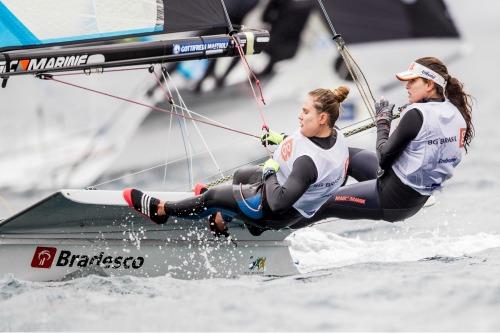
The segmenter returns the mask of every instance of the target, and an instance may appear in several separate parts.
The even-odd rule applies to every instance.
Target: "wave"
[[[297,260],[299,269],[305,273],[313,271],[362,263],[377,262],[409,262],[421,260],[429,260],[433,258],[448,258],[448,260],[492,248],[500,247],[500,235],[484,233],[478,233],[473,235],[451,236],[422,235],[401,239],[369,240],[364,240],[358,237],[354,238],[342,237],[335,233],[312,228],[308,228],[297,231],[290,237],[292,257]]]

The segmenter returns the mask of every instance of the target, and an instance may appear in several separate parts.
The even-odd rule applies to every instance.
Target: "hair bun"
[[[345,86],[341,86],[339,87],[330,91],[335,95],[336,100],[340,103],[341,103],[346,99],[348,95],[350,90]]]

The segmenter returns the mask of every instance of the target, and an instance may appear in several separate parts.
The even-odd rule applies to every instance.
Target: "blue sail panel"
[[[16,16],[12,14],[4,4],[0,1],[0,47],[8,45],[18,46],[23,45],[31,45],[41,43],[26,26],[22,22],[18,20]]]
[[[138,35],[164,32],[164,14],[163,1],[153,0],[117,0],[105,1],[83,0],[39,0],[35,1],[19,0],[0,0],[0,49],[10,49],[37,46],[67,42],[77,42],[110,38],[121,38]]]

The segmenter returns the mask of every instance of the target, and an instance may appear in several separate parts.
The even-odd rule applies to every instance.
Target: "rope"
[[[258,110],[262,123],[261,129],[269,134],[269,127],[265,119],[263,110],[263,106],[266,105],[259,79],[257,77],[254,72],[251,68],[246,58],[242,47],[240,42],[238,38],[234,36],[232,37],[241,59],[244,67],[247,73],[247,78],[253,94],[254,98],[257,102]],[[260,99],[259,98],[252,83],[252,79],[254,80],[259,91]],[[273,154],[266,144],[265,146],[264,146],[268,153],[271,158]]]
[[[373,104],[376,102],[367,80],[362,70],[350,53],[341,35],[336,32],[331,19],[326,9],[323,4],[322,0],[317,0],[318,3],[333,35],[333,39],[336,43],[340,54],[344,60],[348,70],[352,77],[356,85],[364,103],[374,123],[375,121],[375,112]]]
[[[349,72],[353,78],[356,85],[364,103],[373,121],[375,122],[375,111],[374,107],[375,99],[365,76],[363,72],[355,60],[350,53],[345,43],[342,38],[338,38],[336,41],[338,45],[339,52],[344,60]]]
[[[169,153],[170,149],[167,149],[166,154],[165,161],[165,165],[163,181],[163,185],[166,189],[166,182],[168,166]],[[171,137],[171,132],[173,119],[173,115],[171,114],[169,118],[169,125],[167,141],[167,147],[170,147]]]
[[[99,94],[138,105],[157,111],[167,113],[179,117],[191,120],[209,125],[244,135],[260,139],[260,136],[255,135],[247,132],[235,129],[225,125],[211,121],[207,121],[187,116],[180,114],[155,106],[125,98],[119,96],[104,92],[93,89],[76,84],[64,81],[57,79],[50,75],[42,74],[39,78],[56,82]],[[174,104],[174,106],[178,107],[182,109],[182,107]]]
[[[193,122],[193,126],[194,126],[197,132],[211,159],[221,176],[223,174],[220,166],[217,162],[216,159],[208,145],[201,131],[196,123],[197,122]],[[184,108],[183,109],[184,111],[185,109],[189,116],[191,116],[191,112],[187,107],[187,106],[182,97],[177,87],[171,77],[169,73],[165,71],[167,75],[169,80],[172,82],[181,104]],[[166,78],[164,78],[166,83],[167,82]]]
[[[376,125],[376,123],[371,122],[373,123],[366,124],[345,132],[343,132],[344,137],[349,137],[353,135],[357,134],[377,126]],[[211,188],[224,183],[232,179],[234,175],[230,174],[232,175],[225,176],[215,180],[207,184],[206,183],[207,188]],[[400,117],[400,113],[393,115],[392,120],[394,120]],[[352,127],[352,124],[341,129],[342,130],[349,127]],[[367,119],[362,121],[361,122],[370,120],[371,119]]]

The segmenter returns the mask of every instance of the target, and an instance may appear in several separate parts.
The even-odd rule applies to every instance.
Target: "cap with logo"
[[[427,79],[432,81],[444,88],[445,88],[446,84],[444,77],[427,67],[415,62],[412,62],[407,70],[396,74],[397,78],[402,81],[406,81],[414,79],[419,77]]]

